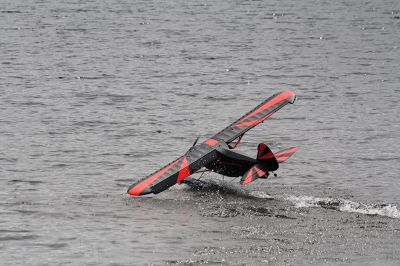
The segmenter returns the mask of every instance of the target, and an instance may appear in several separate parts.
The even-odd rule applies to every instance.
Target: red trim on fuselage
[[[265,120],[271,116],[272,116],[273,113],[270,114],[264,117],[251,121],[239,123],[236,123],[235,126],[253,126],[258,124]]]
[[[170,169],[177,163],[178,163],[179,159],[162,169],[158,172],[150,176],[136,185],[130,189],[129,188],[128,194],[136,196],[139,196],[143,190],[144,190],[156,180]]]

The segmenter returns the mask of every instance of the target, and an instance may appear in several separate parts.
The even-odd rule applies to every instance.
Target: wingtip
[[[285,93],[288,94],[288,100],[290,104],[292,104],[296,101],[297,97],[295,92],[293,90],[289,89],[290,90],[286,90],[281,93]]]
[[[135,185],[130,186],[127,191],[127,195],[128,194],[132,196],[141,196],[152,193],[152,191],[148,188],[146,188],[142,190],[143,189],[138,189],[137,184],[133,184]]]

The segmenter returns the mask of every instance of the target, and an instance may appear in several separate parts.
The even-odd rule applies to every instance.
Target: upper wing
[[[159,170],[140,180],[128,188],[128,194],[138,196],[152,193],[156,194],[175,184],[180,182],[207,164],[216,159],[217,151],[205,143],[191,148],[187,153],[171,163],[165,166]]]
[[[278,93],[269,98],[248,113],[212,137],[225,141],[228,144],[239,137],[252,128],[262,122],[288,103],[294,103],[296,96],[294,92],[290,90],[286,90]]]

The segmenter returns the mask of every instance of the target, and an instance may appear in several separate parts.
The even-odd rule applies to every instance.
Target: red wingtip
[[[297,97],[294,91],[290,90],[286,90],[286,91],[281,92],[284,93],[288,95],[288,99],[289,103],[293,104],[295,101]]]
[[[178,162],[182,157],[155,173],[133,185],[128,189],[128,194],[135,196],[139,196],[147,194],[152,193],[152,190],[150,188],[151,184],[154,182],[176,164],[178,163]]]
[[[136,196],[140,196],[152,193],[152,191],[148,188],[142,189],[137,183],[129,188],[127,192],[129,195]]]

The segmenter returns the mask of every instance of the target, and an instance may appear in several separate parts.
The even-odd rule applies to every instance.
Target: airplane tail
[[[275,156],[278,162],[281,163],[285,162],[288,159],[298,150],[296,147],[292,147],[275,153]]]
[[[242,177],[240,182],[242,185],[246,185],[250,183],[259,178],[267,178],[270,171],[276,171],[279,167],[279,163],[284,162],[297,151],[296,147],[289,148],[278,152],[274,154],[265,143],[260,143],[258,146],[257,163],[246,172]]]
[[[275,156],[266,144],[262,143],[261,142],[258,146],[257,161],[262,165],[269,171],[274,171],[278,169],[279,168],[279,164]]]

